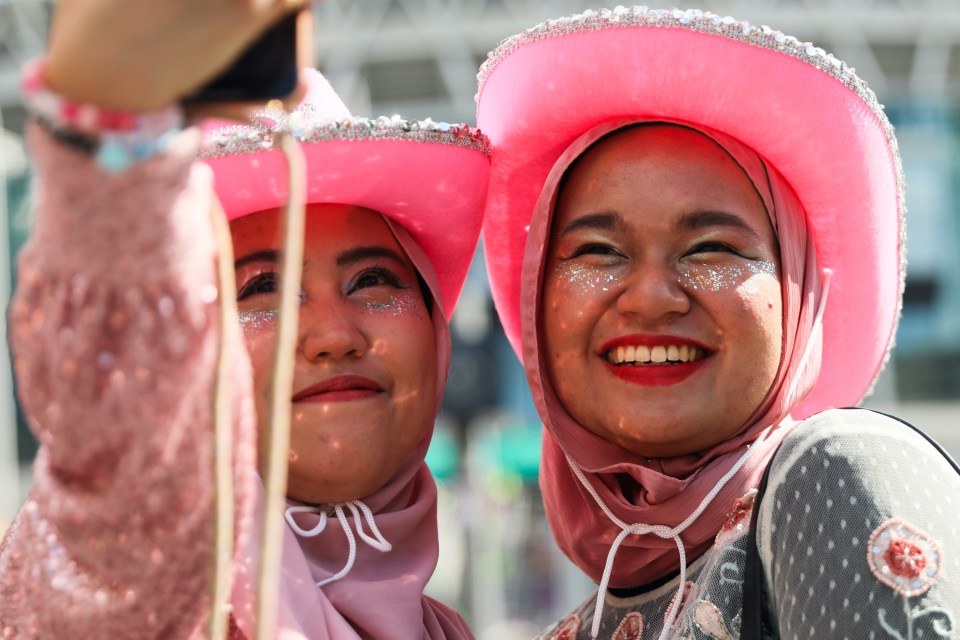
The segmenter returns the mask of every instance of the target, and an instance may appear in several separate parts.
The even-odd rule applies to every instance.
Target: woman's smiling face
[[[737,432],[759,406],[775,378],[781,357],[782,313],[778,245],[762,201],[741,167],[712,140],[687,128],[669,125],[646,125],[620,131],[597,143],[575,162],[560,190],[552,223],[544,278],[540,327],[547,372],[562,403],[577,422],[607,440],[644,457],[669,457],[707,449]]]
[[[343,205],[311,205],[308,211],[292,405],[288,490],[289,497],[308,503],[331,503],[365,498],[384,486],[416,449],[430,427],[436,410],[437,361],[434,326],[421,291],[416,270],[380,215],[369,210]],[[242,217],[231,224],[235,252],[239,315],[253,366],[257,408],[261,426],[267,419],[278,304],[280,217],[278,211],[265,211]],[[261,428],[261,454],[264,441]]]

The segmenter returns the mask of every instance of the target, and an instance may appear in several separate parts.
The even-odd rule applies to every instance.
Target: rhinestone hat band
[[[488,54],[488,58],[482,65],[477,76],[480,91],[495,66],[515,50],[528,43],[577,32],[616,28],[639,27],[682,28],[723,37],[779,52],[806,62],[832,75],[854,91],[869,104],[882,108],[873,92],[855,73],[855,69],[818,47],[764,25],[758,25],[696,9],[651,9],[646,6],[618,7],[611,9],[589,10],[579,14],[546,21],[502,41],[497,48]]]
[[[255,114],[250,125],[231,125],[214,130],[206,136],[199,157],[205,159],[267,151],[273,149],[276,134],[289,131],[303,144],[337,141],[402,140],[420,143],[445,144],[468,148],[490,156],[490,142],[481,132],[465,124],[450,124],[429,119],[418,121],[403,120],[400,116],[371,118],[356,117],[342,120],[331,120],[322,116],[315,105],[308,103],[288,114],[281,111],[261,111]]]
[[[589,10],[579,14],[546,21],[502,41],[499,46],[488,54],[488,59],[481,65],[478,75],[478,100],[487,79],[498,64],[516,50],[529,43],[579,32],[636,27],[680,28],[717,36],[774,51],[795,58],[821,70],[839,81],[858,95],[883,124],[896,161],[901,194],[901,212],[903,208],[903,180],[899,154],[893,128],[883,111],[883,106],[867,83],[856,75],[855,69],[819,47],[763,25],[758,26],[729,16],[724,17],[697,9],[651,9],[646,6],[618,6],[613,9]]]

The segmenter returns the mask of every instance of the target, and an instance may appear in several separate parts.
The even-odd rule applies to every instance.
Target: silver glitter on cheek
[[[260,310],[255,309],[238,312],[238,319],[243,330],[248,331],[261,331],[267,329],[272,329],[275,325],[278,315],[277,310]]]
[[[678,280],[680,285],[692,291],[719,292],[740,286],[755,275],[776,275],[776,265],[769,261],[750,261],[743,265],[724,265],[718,266],[696,265],[681,265]]]
[[[582,293],[590,293],[598,290],[606,292],[612,288],[617,280],[617,276],[604,269],[576,263],[566,262],[560,262],[555,266],[552,276],[556,279],[561,280],[580,289]]]
[[[418,296],[411,292],[404,292],[399,295],[388,299],[369,300],[362,303],[365,308],[369,311],[377,313],[389,314],[395,317],[414,315],[419,316],[426,316],[426,308],[423,302]]]

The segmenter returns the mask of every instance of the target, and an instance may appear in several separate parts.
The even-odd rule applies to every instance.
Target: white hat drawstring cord
[[[599,587],[591,631],[591,638],[596,639],[598,635],[604,599],[611,577],[616,554],[623,540],[629,535],[653,534],[663,539],[670,538],[676,543],[680,557],[680,576],[678,593],[670,607],[659,640],[665,639],[676,618],[681,602],[686,579],[686,553],[679,535],[699,517],[724,486],[739,470],[756,449],[749,445],[747,450],[704,498],[699,505],[685,520],[675,527],[669,528],[664,525],[651,525],[640,523],[629,525],[615,516],[593,487],[587,480],[578,465],[567,455],[567,461],[577,478],[611,521],[619,527],[621,531],[611,546]],[[770,427],[757,438],[762,439]]]
[[[347,575],[355,563],[357,547],[355,538],[344,509],[345,507],[351,511],[355,521],[357,534],[367,545],[381,552],[389,552],[393,547],[384,537],[376,525],[373,514],[369,507],[358,500],[331,505],[342,527],[349,546],[349,553],[346,565],[336,574],[318,582],[316,586],[320,587],[340,579]],[[315,537],[325,530],[328,520],[328,515],[325,507],[317,506],[290,506],[285,511],[285,517],[292,530],[297,534],[303,537]],[[320,519],[317,525],[308,530],[301,528],[295,521],[293,517],[294,513],[315,513],[319,515]],[[364,530],[360,515],[361,511],[374,536],[368,535]]]

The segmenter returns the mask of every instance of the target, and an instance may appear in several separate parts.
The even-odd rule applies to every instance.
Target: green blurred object
[[[538,478],[540,458],[541,432],[539,425],[513,424],[485,434],[481,443],[482,456],[485,463],[500,471],[516,474],[526,482],[536,482]]]
[[[437,429],[434,433],[431,443],[425,458],[427,464],[436,480],[441,481],[449,480],[455,477],[459,471],[460,463],[460,454],[458,445],[453,435],[446,429]]]

